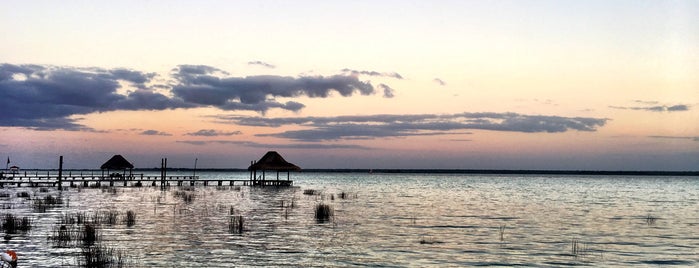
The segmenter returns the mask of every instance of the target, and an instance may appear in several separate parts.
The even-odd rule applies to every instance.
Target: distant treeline
[[[423,174],[431,173],[434,174],[476,174],[509,175],[588,175],[592,176],[596,175],[619,176],[699,176],[699,171],[599,171],[577,170],[502,170],[480,169],[303,169],[299,172],[306,173],[382,173]],[[213,168],[205,169],[179,168],[166,168],[170,172],[246,172],[248,169],[232,168]],[[137,168],[133,170],[134,173],[147,172],[159,172],[161,168]],[[98,173],[102,170],[80,169],[64,169],[64,172],[86,172]],[[23,170],[19,172],[37,172],[55,171],[55,169],[34,169],[30,170]]]

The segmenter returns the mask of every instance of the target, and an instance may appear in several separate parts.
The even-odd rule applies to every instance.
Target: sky
[[[4,0],[0,5],[0,156],[23,168],[58,168],[58,156],[64,156],[64,168],[97,168],[114,154],[121,154],[138,167],[157,167],[164,157],[173,167],[228,168],[244,168],[271,149],[303,168],[528,169],[578,170],[699,170],[699,1],[64,1]]]

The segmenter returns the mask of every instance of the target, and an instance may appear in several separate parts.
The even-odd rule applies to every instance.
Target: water
[[[523,266],[552,267],[575,265],[600,266],[699,266],[699,180],[693,177],[569,176],[430,174],[374,174],[292,173],[296,188],[269,188],[198,186],[191,189],[172,187],[165,192],[156,187],[103,189],[71,188],[60,193],[54,189],[10,188],[0,189],[3,213],[32,217],[33,229],[27,233],[18,233],[3,241],[0,247],[18,251],[20,266],[43,267],[74,266],[80,262],[81,250],[77,247],[58,248],[48,239],[63,214],[79,212],[118,211],[118,223],[100,225],[101,245],[125,253],[133,266],[152,267],[218,267],[243,266],[349,267],[358,266],[403,267]],[[41,213],[32,209],[32,201],[16,195],[27,191],[33,198],[62,197],[64,204]],[[334,219],[319,224],[314,217],[315,204],[328,204],[334,209]],[[241,235],[228,229],[231,206],[235,214],[244,216],[244,231]],[[247,178],[247,173],[199,172],[201,178]],[[136,224],[129,228],[121,220],[129,209],[136,213]],[[194,195],[190,204],[175,196],[176,191]],[[306,188],[321,191],[321,195],[305,195]],[[338,196],[343,192],[347,194],[344,200]]]

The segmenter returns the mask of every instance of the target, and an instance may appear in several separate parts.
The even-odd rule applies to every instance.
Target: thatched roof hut
[[[103,170],[103,175],[105,170],[109,173],[109,170],[124,170],[124,174],[125,174],[127,169],[131,172],[131,171],[134,167],[130,162],[126,160],[123,156],[119,155],[115,155],[103,164],[99,167]]]
[[[263,171],[262,178],[264,181],[264,171],[268,170],[277,171],[277,181],[279,178],[279,171],[287,171],[287,181],[289,178],[289,172],[301,170],[301,168],[293,164],[286,161],[280,154],[275,151],[269,151],[259,160],[251,164],[248,169],[251,173],[252,179],[256,179],[256,171],[260,170]]]

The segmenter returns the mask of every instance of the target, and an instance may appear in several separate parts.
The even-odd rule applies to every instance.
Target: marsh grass
[[[128,210],[126,214],[125,220],[124,220],[127,226],[127,227],[131,227],[135,225],[136,219],[136,215],[134,211],[130,210]]]
[[[229,218],[229,222],[228,226],[229,232],[238,234],[242,234],[244,230],[244,223],[245,221],[243,216],[241,215],[230,215]]]
[[[499,228],[499,238],[501,242],[504,241],[504,232],[505,234],[506,227],[505,225],[501,225]]]
[[[304,189],[303,194],[306,195],[318,195],[320,192],[316,190],[312,189]]]
[[[329,221],[334,215],[334,210],[330,205],[321,203],[315,206],[315,218],[317,222],[321,223]]]
[[[29,199],[31,198],[29,193],[25,191],[17,193],[17,197],[22,198]]]
[[[63,201],[60,197],[58,198],[55,197],[51,195],[48,195],[43,198],[37,198],[33,200],[32,207],[35,212],[41,212],[41,213],[45,212],[50,208],[51,208],[63,205]]]
[[[649,214],[645,219],[646,224],[649,226],[655,225],[658,218],[654,216]]]
[[[4,230],[6,234],[15,234],[21,232],[29,232],[32,228],[32,222],[31,218],[25,216],[21,218],[17,217],[13,214],[8,213],[3,216],[2,223],[2,230]]]
[[[589,243],[582,242],[578,239],[572,239],[571,242],[571,255],[577,258],[585,257],[590,251],[591,249],[588,244]]]
[[[116,250],[112,248],[106,247],[99,245],[82,248],[82,260],[78,263],[80,267],[98,268],[109,267],[128,267],[128,265],[125,251],[121,250]]]
[[[186,191],[176,191],[173,193],[174,197],[178,198],[182,200],[187,204],[191,204],[194,201],[195,197],[195,193],[189,193]]]

